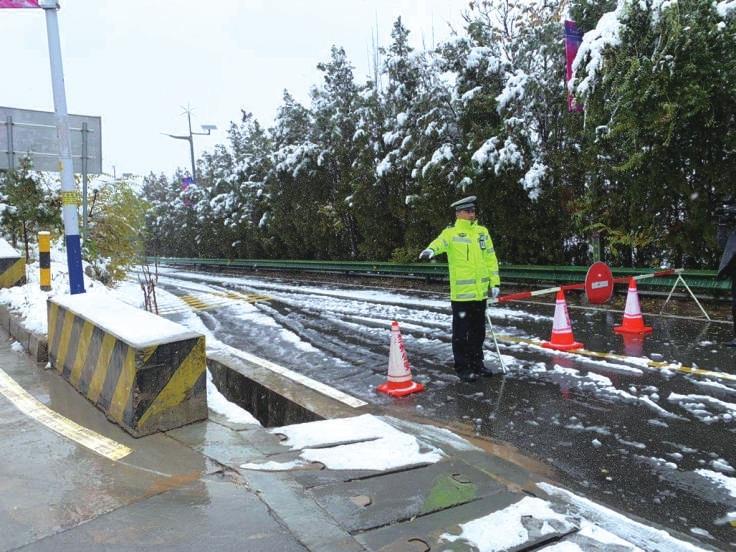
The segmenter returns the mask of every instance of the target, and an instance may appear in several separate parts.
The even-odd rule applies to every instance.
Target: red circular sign
[[[611,270],[605,263],[599,261],[591,265],[586,275],[585,282],[585,290],[586,296],[591,304],[601,304],[610,300],[613,292],[613,278]]]

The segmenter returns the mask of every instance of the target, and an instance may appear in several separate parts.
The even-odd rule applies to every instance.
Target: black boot
[[[488,377],[490,377],[496,375],[496,371],[495,371],[491,368],[487,367],[483,364],[481,364],[481,365],[477,371],[479,372],[481,376]]]
[[[479,377],[477,373],[470,371],[464,371],[462,372],[458,372],[458,376],[463,382],[470,383],[477,381]]]

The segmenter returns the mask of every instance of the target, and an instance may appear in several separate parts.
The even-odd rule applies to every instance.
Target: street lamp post
[[[193,142],[193,135],[200,135],[205,136],[210,135],[212,130],[216,130],[218,126],[209,124],[201,125],[202,130],[207,132],[193,132],[191,124],[191,111],[188,107],[185,111],[188,121],[188,135],[175,135],[163,133],[171,138],[189,141],[191,166],[191,172],[192,180],[196,182],[195,163],[195,158]]]

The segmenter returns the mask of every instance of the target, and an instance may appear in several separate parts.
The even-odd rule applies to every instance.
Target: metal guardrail
[[[316,261],[249,259],[219,259],[158,257],[158,263],[165,265],[207,267],[216,267],[253,270],[283,270],[371,276],[388,276],[434,280],[448,280],[447,263],[436,262],[403,264],[387,262],[349,261]],[[502,282],[530,286],[542,286],[550,284],[579,283],[584,282],[588,267],[571,266],[519,265],[507,265],[501,264],[500,269]],[[693,291],[703,297],[721,297],[730,295],[730,281],[716,279],[716,270],[685,270],[681,275]],[[638,287],[641,291],[653,293],[668,293],[676,281],[675,277],[651,278],[637,282]],[[613,276],[617,278],[653,273],[662,269],[644,268],[612,268]],[[148,257],[148,262],[153,264],[154,258]]]

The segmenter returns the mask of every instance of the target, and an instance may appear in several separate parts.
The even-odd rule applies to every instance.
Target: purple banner
[[[0,0],[0,9],[5,8],[40,8],[38,0]]]
[[[572,65],[582,41],[583,33],[579,31],[574,21],[568,20],[564,21],[565,41],[566,65],[566,74],[565,81],[567,85],[572,77]],[[583,106],[577,104],[573,95],[568,92],[568,110],[572,112],[579,112],[583,111]]]

